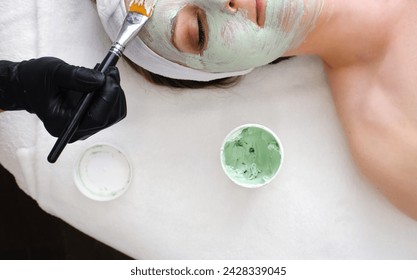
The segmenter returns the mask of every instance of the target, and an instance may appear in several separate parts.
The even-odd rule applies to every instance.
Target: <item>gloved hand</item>
[[[11,110],[24,109],[37,115],[42,121],[48,132],[55,137],[59,136],[74,113],[77,104],[84,93],[95,91],[94,99],[91,106],[82,120],[79,127],[70,142],[85,139],[95,133],[116,123],[124,118],[127,110],[125,96],[120,84],[119,73],[117,67],[112,67],[104,74],[94,70],[70,65],[59,59],[51,57],[45,57],[8,65],[9,79],[9,84],[3,95],[7,96],[7,107],[2,109]]]

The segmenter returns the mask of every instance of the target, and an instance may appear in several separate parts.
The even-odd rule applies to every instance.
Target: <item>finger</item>
[[[99,88],[104,84],[105,80],[105,75],[101,72],[83,67],[74,66],[64,63],[59,66],[54,73],[57,86],[63,88],[82,92],[86,93],[91,92]]]
[[[118,68],[114,66],[110,66],[105,72],[106,75],[111,76],[111,77],[116,83],[116,84],[120,85],[121,80],[120,78],[120,74]]]
[[[112,68],[107,71],[106,81],[103,87],[97,92],[92,105],[89,110],[85,118],[83,119],[77,132],[71,140],[73,142],[79,139],[84,139],[94,134],[99,131],[108,127],[118,122],[126,116],[126,99],[123,90],[120,86],[120,77],[117,68]]]
[[[95,92],[93,103],[91,105],[85,118],[80,125],[80,130],[89,130],[93,128],[101,129],[107,126],[113,110],[116,109],[117,111],[117,105],[119,102],[120,95],[124,97],[124,93],[119,84],[120,78],[118,72],[116,68],[113,68],[107,71],[106,80],[103,86],[99,90]]]
[[[116,106],[118,97],[114,102],[110,103],[99,97],[94,101],[94,103],[89,110],[86,115],[81,122],[79,127],[74,135],[70,141],[70,143],[81,139],[85,139],[105,128],[109,127],[112,123],[112,112]]]
[[[126,117],[127,113],[127,105],[125,96],[123,90],[119,95],[118,101],[115,105],[112,111],[111,110],[111,115],[108,121],[109,123],[114,124],[120,121]]]
[[[113,108],[118,102],[119,98],[122,93],[123,96],[123,91],[120,86],[120,77],[117,68],[113,67],[106,71],[106,80],[104,84],[96,94],[97,95],[95,99],[93,104],[90,109],[90,114],[97,119],[102,119],[107,121]]]

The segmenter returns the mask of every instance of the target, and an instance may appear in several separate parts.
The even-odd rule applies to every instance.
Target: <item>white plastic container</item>
[[[284,154],[281,142],[274,132],[264,126],[257,124],[245,124],[234,129],[227,135],[222,144],[220,155],[222,168],[227,176],[235,183],[240,186],[250,188],[257,188],[265,185],[271,182],[277,175],[283,163]]]
[[[131,163],[121,150],[109,144],[97,144],[90,147],[81,155],[74,168],[74,180],[76,185],[82,194],[91,199],[98,201],[109,201],[120,197],[128,188],[132,180],[133,171]]]

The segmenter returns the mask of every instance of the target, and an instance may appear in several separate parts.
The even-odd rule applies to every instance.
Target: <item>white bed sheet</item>
[[[43,209],[99,240],[135,258],[144,259],[417,259],[417,222],[402,214],[360,176],[353,163],[335,111],[320,60],[313,57],[303,57],[254,70],[236,86],[228,89],[177,90],[151,85],[121,61],[119,66],[128,102],[128,117],[118,124],[84,141],[69,145],[56,164],[49,164],[45,158],[56,140],[48,135],[36,117],[25,112],[8,112],[0,114],[0,163],[15,175],[19,187],[35,199]],[[70,1],[23,1],[3,0],[0,4],[0,59],[18,60],[42,56],[57,56],[73,64],[91,67],[101,60],[111,44],[103,31],[94,7],[88,0]],[[285,152],[285,162],[279,174],[273,182],[261,189],[245,189],[235,185],[223,174],[219,157],[220,146],[226,134],[236,127],[246,123],[259,123],[272,129],[282,141]],[[72,179],[73,168],[76,160],[87,147],[102,141],[121,147],[131,159],[134,169],[133,183],[124,195],[110,202],[96,202],[85,197],[77,189]]]

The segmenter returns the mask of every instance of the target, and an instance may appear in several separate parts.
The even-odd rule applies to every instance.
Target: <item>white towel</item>
[[[255,70],[236,86],[229,89],[175,90],[149,84],[122,61],[119,65],[128,103],[128,117],[116,125],[84,141],[68,145],[56,164],[50,164],[45,160],[55,140],[46,133],[41,123],[25,112],[0,114],[0,141],[1,163],[15,175],[21,188],[37,200],[41,207],[86,233],[135,258],[151,259],[413,259],[417,257],[417,223],[402,214],[360,176],[352,161],[336,115],[321,63],[317,58],[303,57]],[[3,0],[0,5],[1,58],[21,59],[31,56],[57,56],[73,64],[91,66],[102,59],[111,44],[102,29],[93,5],[88,1],[22,1],[33,6],[33,11],[12,0]],[[219,156],[221,143],[229,131],[243,123],[259,123],[270,128],[281,138],[285,152],[285,163],[274,181],[261,189],[246,189],[236,186],[222,173]],[[80,155],[89,145],[105,142],[121,147],[133,162],[134,176],[132,184],[124,195],[110,202],[97,202],[84,197],[77,189],[72,179],[73,166]]]

